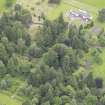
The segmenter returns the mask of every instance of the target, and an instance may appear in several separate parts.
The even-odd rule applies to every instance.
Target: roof
[[[91,17],[87,11],[80,10],[78,11],[74,11],[70,10],[70,12],[68,14],[69,17],[75,17],[76,19],[76,17],[80,18],[84,20],[91,20],[92,19],[92,15]]]

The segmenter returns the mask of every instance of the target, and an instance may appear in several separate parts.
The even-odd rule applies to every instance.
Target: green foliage
[[[13,3],[13,0],[6,0],[6,4],[4,4],[8,7],[11,7]]]
[[[7,73],[7,70],[3,62],[1,60],[0,63],[0,76],[2,76]]]
[[[87,37],[87,31],[82,25],[78,26],[72,24],[68,27],[67,23],[63,20],[63,14],[61,14],[57,20],[51,21],[45,19],[43,26],[39,28],[38,33],[37,31],[35,40],[31,40],[31,34],[29,30],[32,21],[32,17],[29,11],[22,9],[21,5],[16,5],[14,10],[9,13],[5,13],[1,16],[0,21],[0,78],[0,87],[1,91],[3,90],[7,90],[11,91],[14,95],[19,96],[24,98],[22,105],[95,105],[98,100],[95,95],[98,90],[95,84],[95,80],[94,79],[93,74],[85,70],[85,65],[83,61],[84,61],[85,57],[84,55],[90,51],[91,47],[90,48],[91,43],[88,42]],[[96,63],[96,64],[100,64],[101,60],[99,55],[102,51],[98,49],[94,51],[90,54]],[[104,43],[105,42],[101,39],[97,38],[100,43]],[[104,97],[101,97],[103,104],[104,102]],[[24,82],[16,81],[17,78]],[[100,96],[104,95],[100,91]]]
[[[105,22],[105,9],[103,7],[99,12],[98,19],[100,22]]]
[[[87,95],[85,100],[87,101],[85,102],[89,104],[87,105],[95,105],[97,101],[97,97],[95,96],[93,96],[89,94],[90,95]]]
[[[30,100],[27,100],[23,102],[22,105],[32,105]]]

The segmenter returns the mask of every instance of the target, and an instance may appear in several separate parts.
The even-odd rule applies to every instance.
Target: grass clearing
[[[0,93],[0,104],[5,105],[21,105],[21,102],[16,99],[14,99],[10,96],[6,94],[2,93]]]
[[[19,78],[16,77],[14,78],[10,78],[11,80],[12,86],[6,90],[0,90],[0,105],[21,105],[23,101],[24,98],[17,95],[16,92],[20,85],[21,86],[24,82],[21,77],[17,77]],[[0,79],[2,80],[1,77]]]
[[[98,8],[102,8],[105,7],[105,0],[80,0],[78,1],[83,2],[87,4]]]
[[[4,0],[0,0],[0,12],[3,11],[4,11],[5,7],[4,9],[5,1]]]
[[[48,19],[52,20],[56,19],[59,15],[60,13],[64,13],[71,9],[72,8],[73,10],[73,7],[68,4],[66,4],[62,2],[60,3],[62,4],[54,6],[54,8],[48,12]]]
[[[75,1],[71,0],[62,0],[61,4],[60,5],[56,5],[53,9],[48,11],[48,19],[52,20],[56,19],[59,15],[61,13],[65,13],[65,12],[70,10],[73,9],[82,9],[87,11],[92,15],[94,20],[95,20],[98,13],[99,8],[98,10],[98,8],[91,5],[87,4],[83,2],[81,2],[74,0]]]

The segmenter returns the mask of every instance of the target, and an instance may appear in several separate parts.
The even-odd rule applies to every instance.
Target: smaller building
[[[86,11],[80,9],[76,11],[74,10],[70,10],[70,11],[66,13],[66,15],[68,18],[73,19],[73,18],[76,19],[78,18],[82,20],[87,22],[91,20],[92,20],[92,16],[90,16],[90,14]]]

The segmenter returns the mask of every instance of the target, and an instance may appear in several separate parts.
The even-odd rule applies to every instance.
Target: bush
[[[101,22],[105,22],[105,8],[104,8],[100,10],[98,16],[98,20]]]
[[[6,5],[5,3],[6,7],[11,7],[13,3],[13,0],[6,0]]]

